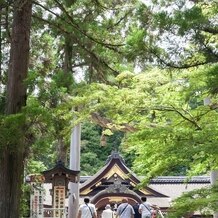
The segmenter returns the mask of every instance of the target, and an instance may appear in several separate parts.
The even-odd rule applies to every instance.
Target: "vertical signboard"
[[[30,204],[30,212],[31,218],[43,218],[43,206],[44,192],[43,187],[41,182],[36,182],[35,178],[31,178],[30,185],[31,183],[31,189]]]
[[[54,196],[53,201],[54,201],[53,203],[55,211],[54,212],[54,217],[64,217],[65,207],[65,186],[54,186]]]
[[[43,218],[43,189],[41,184],[31,183],[32,189],[31,197],[30,202],[30,208],[31,214],[31,218]]]

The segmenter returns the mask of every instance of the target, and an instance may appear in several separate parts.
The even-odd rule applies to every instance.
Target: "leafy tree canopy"
[[[217,16],[218,6],[216,1],[185,1],[157,0],[140,2],[132,0],[126,1],[93,1],[87,0],[79,1],[59,0],[52,1],[48,0],[43,2],[34,1],[31,40],[31,51],[28,77],[21,83],[27,85],[27,97],[26,106],[16,115],[5,115],[6,84],[9,61],[9,48],[12,40],[11,35],[12,11],[14,1],[2,1],[0,18],[2,27],[0,37],[1,44],[0,87],[0,121],[2,149],[8,146],[13,148],[13,144],[25,146],[24,157],[38,158],[48,166],[55,159],[54,150],[61,145],[64,152],[68,152],[69,137],[72,127],[78,123],[90,120],[98,123],[103,129],[91,126],[84,126],[82,164],[86,173],[91,170],[90,161],[98,156],[98,152],[103,150],[103,158],[111,148],[99,148],[90,144],[87,140],[95,138],[94,145],[99,137],[107,135],[112,137],[114,131],[127,132],[122,149],[135,154],[131,158],[138,174],[146,175],[145,182],[157,175],[165,175],[181,167],[184,173],[193,174],[207,173],[209,170],[217,168],[217,115],[217,57]],[[33,162],[28,167],[33,171],[41,166]],[[78,76],[83,73],[84,82],[78,83]],[[209,97],[210,101],[208,105],[204,105],[203,100]],[[143,72],[138,74],[132,73],[136,69]],[[157,65],[167,70],[151,67]],[[49,156],[42,156],[41,153],[49,153]],[[103,163],[101,159],[96,169]],[[94,152],[90,152],[92,147]]]
[[[211,97],[211,103],[208,105],[204,105],[204,100],[208,95],[208,81],[209,75],[217,71],[217,64],[184,70],[169,70],[153,69],[143,73],[135,75],[129,72],[122,72],[116,79],[116,84],[112,85],[107,85],[100,83],[93,83],[78,91],[78,96],[72,99],[71,103],[75,106],[80,107],[80,112],[75,112],[79,119],[88,118],[93,119],[93,114],[99,118],[99,122],[105,125],[109,132],[116,130],[128,132],[122,146],[127,152],[135,154],[134,169],[139,175],[145,176],[144,184],[155,176],[166,175],[178,169],[179,165],[188,176],[205,174],[218,167],[217,156],[218,152],[216,144],[218,135],[218,126],[216,121],[218,117],[216,102],[216,97]]]

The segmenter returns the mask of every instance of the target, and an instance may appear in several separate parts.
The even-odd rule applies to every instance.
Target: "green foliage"
[[[44,116],[29,113],[30,116],[28,120],[31,124],[28,133],[32,138],[28,152],[31,158],[36,158],[48,165],[52,164],[57,156],[56,151],[61,141],[68,152],[69,148],[69,141],[71,130],[75,124],[85,119],[84,117],[79,120],[72,122],[77,114],[77,107],[73,112],[70,102],[74,95],[77,95],[77,74],[83,72],[85,81],[89,83],[93,81],[105,81],[114,82],[114,75],[117,75],[119,70],[124,67],[123,62],[127,63],[123,58],[122,49],[125,47],[123,42],[128,32],[128,28],[126,28],[126,23],[133,11],[133,5],[136,1],[120,1],[115,3],[112,1],[105,2],[84,0],[85,1],[62,1],[58,2],[46,1],[46,5],[35,2],[33,15],[30,68],[28,77],[25,81],[28,87],[28,110],[39,107],[39,112]],[[124,26],[126,30],[124,35]],[[49,153],[48,158],[45,157]],[[37,120],[35,122],[32,118]]]
[[[217,94],[218,92],[218,85],[217,87],[218,81],[218,73],[217,75],[218,70],[218,66],[216,64],[214,67],[209,69],[207,73],[208,77],[207,84],[209,90],[211,94]]]
[[[138,130],[130,134],[129,133],[123,145],[125,150],[135,154],[135,169],[139,174],[146,175],[147,179],[159,175],[165,175],[171,172],[179,166],[182,170],[191,175],[205,173],[218,165],[217,160],[217,150],[215,144],[217,140],[217,134],[218,126],[216,122],[218,116],[216,111],[212,110],[207,106],[203,106],[203,100],[207,92],[207,74],[214,66],[195,70],[169,72],[156,69],[146,73],[137,75],[125,74],[118,76],[118,86],[108,86],[101,84],[92,84],[79,91],[81,95],[73,99],[72,104],[76,106],[80,106],[81,110],[78,116],[86,119],[90,111],[94,111],[110,119],[112,123],[107,127],[112,130],[115,127],[121,130],[127,122],[131,126]],[[201,83],[195,83],[201,77]],[[194,106],[192,102],[196,102]]]
[[[188,30],[193,29],[199,29],[202,24],[202,26],[207,22],[206,17],[203,16],[201,7],[196,6],[191,8],[190,9],[183,12],[179,11],[175,11],[174,23],[179,26],[179,31],[177,32],[181,35],[184,35]],[[190,22],[187,22],[188,21]]]
[[[215,1],[171,1],[156,0],[147,5],[133,0],[123,1],[92,1],[88,0],[76,1],[53,1],[48,0],[42,6],[40,1],[34,4],[31,38],[31,54],[28,77],[25,82],[28,88],[27,106],[23,108],[22,113],[8,116],[1,115],[0,124],[1,133],[0,137],[1,148],[8,145],[21,144],[20,139],[24,138],[25,155],[31,159],[26,169],[28,173],[37,172],[46,167],[52,166],[55,161],[58,142],[62,141],[66,148],[69,143],[71,128],[78,123],[83,122],[81,157],[81,168],[84,175],[91,175],[103,166],[105,160],[112,150],[119,150],[123,152],[129,166],[133,166],[137,173],[146,176],[146,181],[158,175],[186,173],[190,175],[195,174],[205,173],[218,166],[217,149],[216,143],[218,134],[216,97],[210,94],[217,94],[217,27],[216,21],[218,8]],[[6,79],[7,66],[9,25],[3,31],[3,50],[5,55],[2,59],[4,75],[0,78]],[[110,121],[102,128],[86,123],[91,117],[93,113],[98,113],[100,117],[106,118]],[[5,81],[1,81],[0,106],[0,111],[4,114],[6,92],[5,87]],[[162,70],[149,67],[158,64],[165,67],[184,68],[188,70]],[[203,106],[203,98],[210,96],[211,104],[207,106]],[[106,138],[107,147],[99,147],[102,135]],[[79,84],[75,83],[82,71],[84,81]],[[145,72],[137,75],[132,73],[136,67]],[[11,22],[10,14],[3,21]],[[198,68],[187,68],[200,65],[206,66]],[[122,132],[129,131],[124,137]],[[118,146],[123,139],[122,147]]]
[[[66,91],[68,87],[72,87],[74,84],[74,80],[72,76],[73,75],[69,73],[67,74],[62,71],[58,72],[56,72],[53,77],[54,78],[52,78],[57,85],[57,86],[61,88],[61,87],[65,87]]]
[[[28,159],[29,159],[28,164],[27,171],[29,173],[33,173],[38,171],[31,166],[33,158],[37,159],[37,162],[39,165],[41,160],[46,166],[50,166],[54,163],[53,157],[52,142],[54,141],[55,137],[54,138],[55,133],[52,119],[53,115],[50,110],[49,112],[47,108],[48,107],[44,107],[43,102],[39,102],[37,98],[33,97],[29,97],[27,102],[27,106],[23,110],[23,112],[27,118],[26,120],[25,139],[25,146]],[[41,172],[40,167],[38,167],[39,172]],[[34,163],[33,167],[36,164]]]
[[[22,217],[28,217],[30,214],[30,193],[31,189],[30,191],[31,187],[30,188],[29,184],[23,184],[22,189],[22,195],[20,207],[20,213]]]
[[[25,172],[27,175],[32,174],[37,174],[41,173],[41,172],[46,170],[48,167],[46,166],[49,166],[48,163],[37,160],[38,161],[34,160],[29,160],[26,166],[26,172]],[[47,152],[43,151],[46,153],[49,153]]]
[[[211,211],[216,211],[217,207],[218,187],[214,186],[215,187],[209,187],[196,190],[188,192],[184,194],[173,202],[172,203],[172,207],[167,217],[171,218],[184,217],[188,215],[192,214],[196,211],[199,211],[202,215],[209,216],[211,213]]]
[[[146,52],[142,49],[146,47],[146,43],[145,43],[144,39],[146,36],[146,31],[142,29],[138,28],[133,28],[131,31],[130,35],[127,37],[126,42],[126,49],[127,57],[129,61],[135,60],[136,56],[138,56],[136,57],[143,55],[140,53],[144,52]]]
[[[81,171],[82,175],[93,175],[104,165],[107,158],[110,155],[112,151],[117,150],[120,144],[123,135],[118,132],[117,132],[113,134],[114,135],[106,136],[106,146],[100,146],[102,133],[103,132],[102,128],[94,124],[87,122],[86,122],[82,124],[81,146]],[[95,160],[97,159],[98,161]]]
[[[207,174],[218,167],[218,152],[216,143],[218,139],[218,126],[216,121],[218,117],[216,106],[216,97],[211,96],[211,105],[204,105],[202,100],[209,95],[208,87],[210,78],[212,78],[217,66],[217,64],[201,67],[178,71],[154,69],[143,73],[135,75],[129,72],[122,72],[116,79],[116,84],[112,85],[99,84],[100,83],[83,86],[83,89],[78,89],[77,96],[70,102],[75,106],[80,107],[80,111],[77,115],[79,120],[88,119],[91,112],[96,112],[111,121],[105,127],[114,132],[114,128],[122,130],[126,124],[133,127],[129,133],[123,138],[122,147],[118,149],[123,151],[130,167],[133,163],[133,169],[138,175],[142,175],[145,178],[142,185],[148,183],[151,178],[162,175],[189,175],[187,176]],[[177,217],[198,210],[208,214],[208,207],[211,213],[214,209],[214,200],[217,195],[215,189],[205,189],[187,194],[185,199],[175,203],[176,212],[168,215],[172,217]],[[90,153],[86,158],[89,161]]]
[[[21,143],[23,140],[23,131],[25,122],[25,118],[24,114],[20,113],[19,114],[15,114],[2,116],[0,118],[0,127],[1,131],[0,138],[1,143],[0,148],[1,149],[5,148],[6,146],[10,146],[10,149],[13,151],[15,145],[20,145],[21,147]]]
[[[143,56],[145,60],[149,60],[155,63],[158,63],[165,67],[180,68],[187,68],[202,65],[209,63],[217,63],[217,31],[218,33],[217,24],[217,12],[218,8],[215,1],[200,1],[196,2],[190,1],[176,1],[166,0],[168,1],[157,0],[149,3],[145,1],[146,7],[142,5],[137,9],[138,13],[138,17],[141,22],[140,24],[146,31],[143,40],[145,46],[141,46],[141,51],[140,49],[138,60],[142,57],[143,52],[146,54],[150,53],[150,59],[146,58],[148,55]]]
[[[1,94],[0,97],[0,114],[4,114],[5,105],[6,101],[5,103],[6,99],[4,95],[5,94]]]

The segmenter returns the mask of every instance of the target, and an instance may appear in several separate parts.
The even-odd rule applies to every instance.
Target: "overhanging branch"
[[[181,109],[191,117],[192,118],[190,118],[186,116],[176,108],[175,107],[171,105],[171,107],[158,107],[153,110],[166,111],[168,111],[175,112],[180,115],[183,119],[189,122],[195,126],[197,130],[202,130],[202,129],[198,124],[192,115],[187,111],[183,109]]]
[[[67,11],[63,5],[57,0],[55,0],[55,1],[59,8],[63,11],[70,21],[72,26],[86,37],[90,39],[91,40],[96,43],[104,46],[117,52],[118,52],[116,48],[117,47],[123,46],[126,44],[114,44],[106,43],[102,41],[100,41],[94,38],[88,34],[83,30],[81,29],[77,23],[76,24],[72,17]]]
[[[115,74],[115,75],[118,74],[118,71],[115,70],[111,67],[109,65],[106,61],[97,56],[94,52],[89,49],[84,45],[80,42],[78,38],[74,37],[74,39],[78,45],[80,47],[85,51],[97,61],[97,63],[101,64],[107,68]],[[35,15],[32,16],[35,17],[35,18],[45,22],[46,23],[51,26],[52,26],[56,28],[60,31],[66,34],[71,35],[71,37],[73,37],[70,32],[69,32],[61,26],[56,24],[56,23],[49,21]]]
[[[96,113],[92,113],[91,116],[91,118],[93,121],[94,122],[101,126],[101,127],[109,129],[113,131],[131,132],[135,132],[137,129],[134,127],[128,124],[120,124],[119,126],[114,124],[112,121],[107,118],[101,116],[100,114]]]

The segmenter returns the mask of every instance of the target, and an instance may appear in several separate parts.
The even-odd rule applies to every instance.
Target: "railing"
[[[43,214],[44,214],[43,218],[68,218],[68,214],[67,209],[63,208],[43,208]],[[22,218],[34,218],[38,216],[36,215],[37,216],[25,217]]]
[[[44,213],[44,218],[67,218],[67,210],[64,208],[45,208],[43,209]]]

